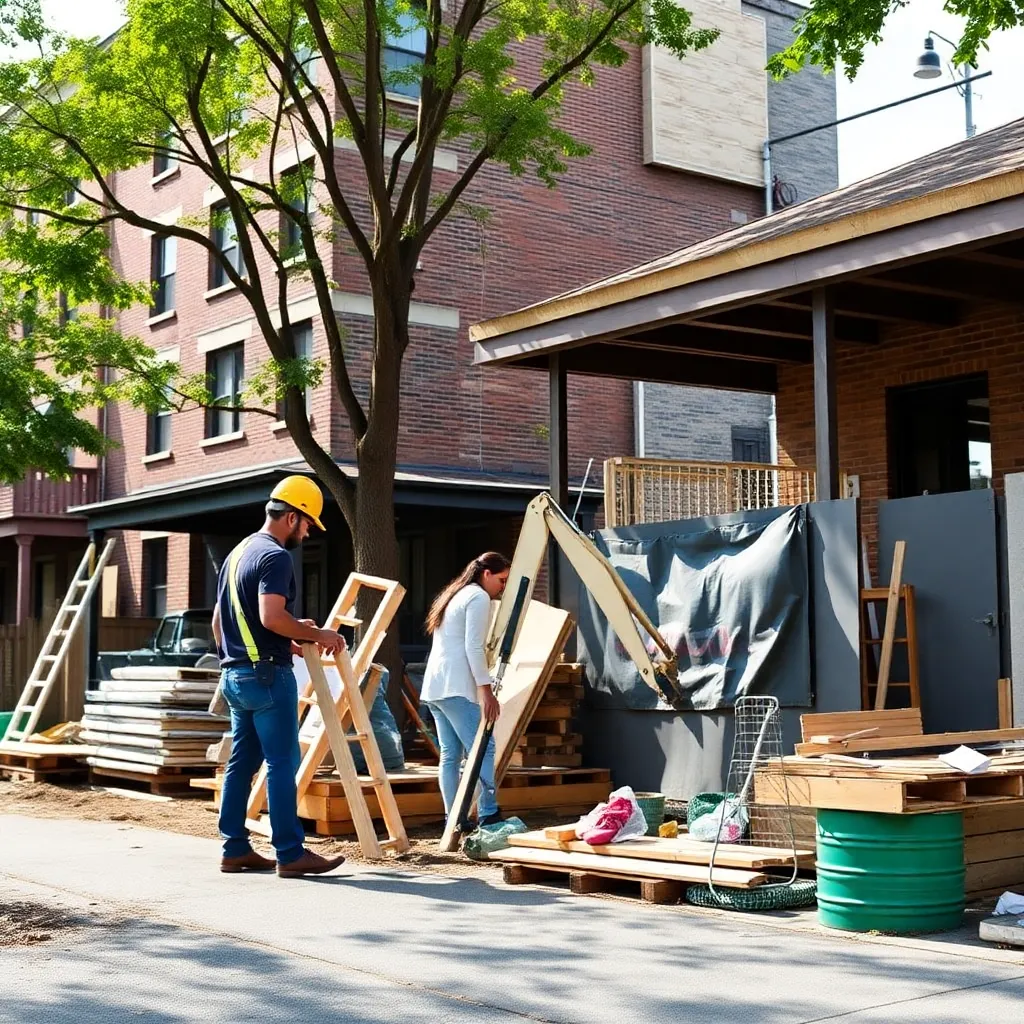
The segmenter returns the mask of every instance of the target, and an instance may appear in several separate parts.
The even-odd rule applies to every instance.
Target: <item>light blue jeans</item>
[[[253,777],[263,761],[267,762],[267,791],[273,843],[279,864],[287,864],[301,857],[304,851],[304,832],[298,817],[295,776],[300,762],[296,682],[291,667],[275,666],[272,684],[268,685],[257,680],[254,668],[232,667],[222,671],[222,693],[231,711],[232,729],[232,748],[224,775],[219,823],[225,857],[240,857],[251,851],[246,821],[246,809]]]
[[[473,745],[481,719],[480,705],[460,695],[439,700],[427,702],[435,721],[440,748],[439,781],[446,814],[450,813],[455,800],[459,784],[461,762]],[[477,794],[478,802],[478,818],[488,817],[498,811],[495,787],[495,745],[493,734],[488,743],[481,765]]]

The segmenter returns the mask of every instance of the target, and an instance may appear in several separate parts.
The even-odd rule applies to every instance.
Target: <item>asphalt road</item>
[[[218,873],[216,842],[113,823],[2,816],[0,820],[0,907],[39,907],[67,915],[72,927],[36,944],[0,947],[0,1022],[50,1024],[139,1020],[161,1022],[403,1022],[670,1022],[674,1024],[795,1024],[839,1020],[851,1024],[974,1024],[1019,1024],[1024,997],[1024,952],[981,945],[966,931],[921,939],[854,938],[818,930],[811,915],[745,916],[585,897],[541,888],[419,874],[392,867],[354,867],[314,881]]]

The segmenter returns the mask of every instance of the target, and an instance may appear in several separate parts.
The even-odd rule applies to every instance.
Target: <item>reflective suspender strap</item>
[[[255,666],[260,660],[260,655],[250,628],[244,614],[238,592],[237,577],[238,565],[242,555],[253,538],[249,537],[244,540],[235,548],[230,557],[229,564],[228,578],[230,601],[238,629],[250,660]]]

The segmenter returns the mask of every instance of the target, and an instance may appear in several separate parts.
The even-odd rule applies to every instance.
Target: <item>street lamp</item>
[[[935,49],[934,36],[951,46],[955,51],[959,49],[958,45],[931,29],[924,42],[924,51],[918,56],[914,77],[922,79],[934,79],[942,76],[942,61]],[[960,71],[959,78],[955,71],[951,72],[957,85],[957,91],[965,98],[966,138],[975,136],[976,128],[973,122],[971,75],[965,66]]]

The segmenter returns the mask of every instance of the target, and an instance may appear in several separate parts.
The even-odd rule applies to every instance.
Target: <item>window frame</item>
[[[246,271],[238,237],[238,229],[227,203],[222,201],[211,206],[210,217],[210,239],[223,257],[233,250],[235,255],[227,260],[241,277],[246,277]],[[223,262],[211,253],[209,263],[208,287],[212,290],[234,285],[229,276]],[[226,244],[233,239],[233,245]]]
[[[175,310],[176,289],[177,237],[169,234],[154,234],[151,243],[151,279],[155,287],[153,304],[150,311],[152,317],[170,313]]]
[[[406,26],[403,35],[391,38],[385,35],[381,47],[381,65],[382,73],[392,70],[400,70],[415,63],[422,63],[426,54],[426,27],[418,23]],[[389,83],[385,90],[387,95],[412,102],[419,102],[422,85],[421,79],[415,82],[403,83]],[[423,37],[423,45],[421,50],[414,49],[409,45],[400,45],[407,40],[412,41],[414,36],[418,37],[421,32]],[[388,63],[388,55],[398,55],[404,61],[396,67]],[[409,13],[399,14],[400,19],[411,17]]]
[[[173,171],[180,168],[180,158],[178,154],[159,151],[155,151],[153,161],[153,177],[162,177],[168,175]],[[157,144],[168,147],[175,141],[172,129],[168,129],[158,136]]]
[[[142,561],[144,592],[144,609],[147,617],[163,619],[167,613],[167,600],[169,569],[169,551],[168,538],[162,537],[142,541]]]
[[[215,349],[207,354],[207,385],[215,400],[230,398],[236,402],[240,399],[244,377],[244,342]],[[206,440],[233,435],[241,430],[241,411],[236,408],[215,405],[207,408],[204,436]],[[226,385],[219,382],[218,371],[231,358],[231,391],[225,390]],[[226,423],[229,429],[218,429]]]
[[[313,359],[314,335],[312,318],[292,324],[293,337],[295,344],[297,358]],[[286,422],[287,396],[282,396],[276,402],[277,421],[281,423]],[[311,388],[307,387],[304,390],[304,404],[306,415],[310,417],[312,392]],[[300,331],[302,342],[300,351]]]

